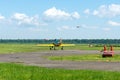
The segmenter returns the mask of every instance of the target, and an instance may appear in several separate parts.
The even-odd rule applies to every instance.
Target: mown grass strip
[[[10,53],[14,53],[29,52],[33,52],[46,51],[50,51],[49,48],[50,47],[41,47],[36,45],[38,44],[19,44],[15,43],[17,44],[13,43],[15,44],[9,43],[5,43],[7,44],[0,44],[0,54],[3,54],[8,53],[6,54]],[[88,44],[75,44],[75,46],[69,47],[70,46],[64,47],[64,50],[98,50],[100,51],[104,48],[102,47],[95,47],[93,44],[93,47],[89,47]],[[120,47],[113,47],[115,51],[116,50],[120,50]],[[60,48],[57,49],[60,50]]]
[[[48,47],[39,47],[35,45],[37,44],[0,44],[0,54],[6,54],[11,53],[15,53],[28,52],[33,52],[44,51],[49,50]]]
[[[48,58],[50,60],[63,60],[76,61],[105,61],[116,62],[120,62],[120,55],[114,55],[113,57],[109,57],[103,58],[102,55],[98,54],[84,54],[82,55],[72,55],[58,56],[49,56],[45,58]]]
[[[112,71],[105,71],[89,70],[72,70],[58,69],[44,68],[32,66],[26,66],[18,64],[2,63],[0,63],[0,80],[120,80],[120,72]]]

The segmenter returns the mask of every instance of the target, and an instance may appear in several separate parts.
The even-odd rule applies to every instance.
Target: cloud
[[[112,26],[120,26],[120,23],[112,21],[108,21],[108,25],[109,24]]]
[[[33,32],[48,32],[48,30],[47,29],[43,29],[39,27],[33,28],[35,27],[30,27],[29,30]]]
[[[0,24],[3,25],[7,25],[11,24],[11,21],[9,17],[8,20],[5,16],[1,15],[0,16]]]
[[[0,15],[0,20],[4,20],[6,18],[4,16]]]
[[[56,9],[56,7],[53,7],[49,9],[44,12],[43,14],[45,18],[45,19],[50,20],[62,20],[75,19],[79,19],[80,17],[79,13],[77,12],[69,13],[59,9]]]
[[[109,5],[101,5],[98,9],[93,11],[93,15],[101,17],[113,17],[120,16],[120,5],[116,4],[113,4]]]
[[[75,19],[79,19],[80,17],[80,16],[78,12],[74,12],[71,16]]]
[[[107,28],[101,28],[105,31],[110,31],[112,29],[105,27]]]
[[[90,14],[90,9],[87,9],[85,10],[84,11],[85,14]]]
[[[97,29],[99,27],[97,26],[89,26],[84,24],[80,26],[81,28],[90,29]]]
[[[63,27],[58,27],[57,29],[58,31],[69,30],[75,30],[75,28],[68,26],[61,26]]]
[[[31,26],[29,25],[33,26],[37,26],[41,25],[39,21],[39,16],[37,15],[31,17],[25,14],[21,13],[15,13],[12,17],[13,20],[17,22],[18,25],[27,25]]]

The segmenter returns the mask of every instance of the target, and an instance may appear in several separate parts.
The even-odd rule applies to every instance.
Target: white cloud
[[[33,28],[34,27],[30,27],[29,30],[33,32],[47,32],[48,30],[47,29],[43,29],[39,27]]]
[[[56,9],[56,7],[53,7],[47,10],[43,13],[45,17],[45,19],[46,19],[50,20],[48,19],[52,20],[50,19],[55,20],[63,20],[74,19],[72,18],[76,19],[79,19],[80,18],[80,14],[79,16],[78,12],[69,13],[59,9]]]
[[[98,9],[93,11],[93,15],[101,17],[113,17],[120,16],[120,5],[116,4],[113,4],[109,5],[101,5]]]
[[[94,10],[93,15],[97,15],[100,16],[98,11],[96,10]]]
[[[89,26],[84,24],[79,27],[81,27],[87,29],[97,29],[99,27],[97,26]]]
[[[110,31],[112,29],[105,27],[107,28],[101,28],[105,31]]]
[[[58,31],[69,30],[74,30],[75,28],[68,26],[61,26],[63,27],[58,27],[57,29]]]
[[[120,23],[112,21],[108,21],[108,25],[109,24],[113,26],[120,26]]]
[[[45,11],[44,14],[49,17],[70,17],[70,14],[63,11],[55,8],[54,6],[53,8],[51,8]]]
[[[90,14],[90,9],[87,9],[85,10],[84,11],[85,14]]]
[[[12,19],[18,22],[18,25],[30,25],[37,26],[41,25],[39,21],[39,16],[35,15],[37,16],[32,16],[32,17],[25,15],[27,14],[19,13],[15,13],[12,17]]]
[[[74,12],[72,15],[73,18],[78,19],[80,18],[80,16],[78,12]]]
[[[6,18],[4,16],[0,15],[0,20],[4,20]]]
[[[9,18],[7,19],[5,16],[1,15],[0,16],[0,24],[3,25],[7,25],[11,24],[11,22]]]

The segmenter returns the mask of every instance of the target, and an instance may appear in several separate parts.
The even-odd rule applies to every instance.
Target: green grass
[[[37,44],[0,44],[0,54],[5,53],[15,53],[28,52],[34,52],[41,51],[50,50],[46,47],[39,47],[35,45]]]
[[[67,49],[68,50],[72,50],[70,49],[77,50],[97,50],[101,51],[103,49],[103,45],[102,47],[100,46],[101,47],[97,47],[94,45],[91,47],[90,48],[88,44],[75,44],[75,46],[71,47],[64,47],[65,51]],[[114,47],[113,45],[113,49],[116,50],[120,50],[120,47]],[[109,47],[107,46],[107,48],[111,48]]]
[[[38,44],[11,44],[7,43],[9,44],[0,44],[0,54],[5,53],[15,53],[28,52],[34,52],[45,51],[49,51],[49,47],[41,47],[36,45]],[[67,46],[69,47],[64,47],[64,50],[99,50],[99,51],[103,49],[103,47],[98,47],[92,46],[94,47],[89,47],[88,44],[76,44],[75,46],[71,47]],[[114,50],[120,50],[120,47],[114,47]],[[59,48],[58,48],[59,50],[61,49]]]
[[[120,62],[120,55],[114,55],[114,57],[110,57],[102,58],[102,55],[98,54],[84,54],[82,55],[74,55],[60,56],[49,56],[45,58],[48,58],[50,60],[63,60],[76,61],[103,61],[116,62]]]
[[[14,53],[27,52],[32,52],[45,51],[49,51],[49,47],[41,47],[36,45],[38,44],[0,44],[0,54],[5,53]],[[99,47],[95,47],[89,48],[87,44],[78,44],[73,47],[64,47],[65,50],[100,50],[103,48]]]
[[[93,70],[95,71],[91,70],[70,70],[60,69],[44,68],[32,66],[26,66],[18,64],[2,63],[0,63],[0,80],[120,80],[120,72],[114,71],[103,71]]]
[[[94,47],[89,47],[89,45],[87,44],[75,44],[75,46],[71,47],[64,47],[65,51],[67,49],[68,50],[72,50],[70,49],[77,50],[100,50],[104,48],[102,47],[98,47],[92,46]]]
[[[120,80],[120,72],[112,71],[106,71],[88,70],[72,70],[58,69],[44,68],[33,66],[27,66],[19,64],[1,63],[0,64],[0,80]],[[49,47],[39,47],[35,45],[37,44],[0,44],[0,54],[5,53],[13,53],[30,52],[47,51],[49,51]],[[56,60],[74,60],[76,61],[82,59],[82,60],[86,60],[85,57],[88,60],[103,60],[101,59],[106,60],[106,59],[110,61],[120,61],[120,56],[118,55],[116,55],[112,58],[101,58],[101,55],[97,54],[98,55],[83,55],[79,56],[74,55],[70,56],[56,56],[48,57]],[[88,45],[84,44],[77,44],[76,46],[72,47],[66,47],[63,49],[68,50],[100,50],[103,48],[101,47],[88,47]],[[120,50],[120,47],[116,47],[113,49],[117,50]]]

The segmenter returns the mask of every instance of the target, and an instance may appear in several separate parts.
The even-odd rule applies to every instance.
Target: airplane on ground
[[[64,47],[69,46],[75,46],[75,44],[64,44],[62,43],[62,39],[59,40],[55,39],[53,43],[49,44],[37,44],[37,46],[48,46],[50,50],[56,50],[56,47],[61,47],[61,50],[65,49],[64,48]]]

